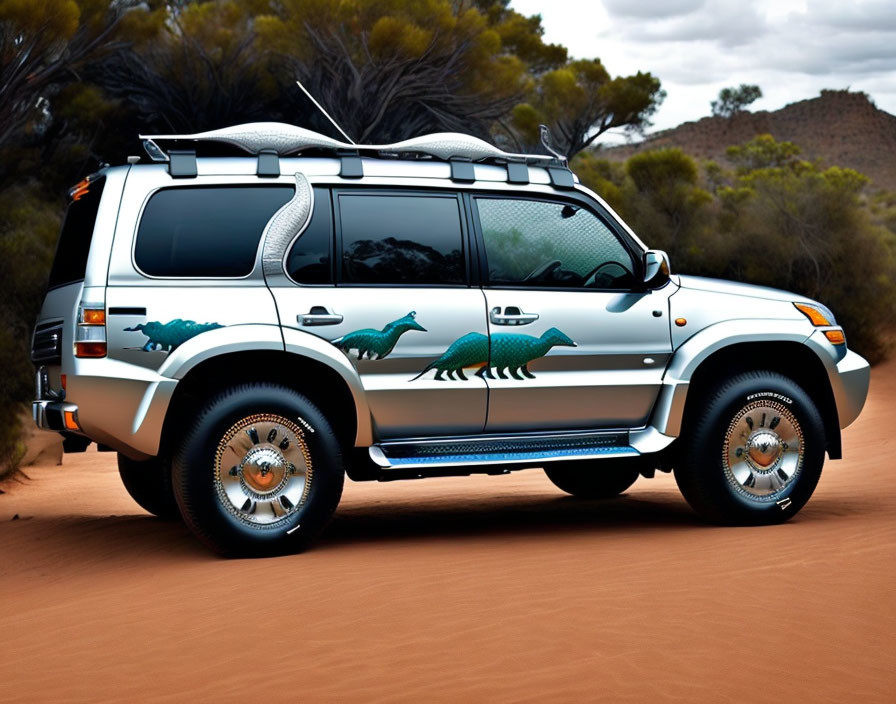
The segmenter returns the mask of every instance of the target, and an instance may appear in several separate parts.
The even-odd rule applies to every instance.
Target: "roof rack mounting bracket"
[[[449,161],[451,169],[451,180],[459,182],[463,182],[470,183],[476,180],[474,167],[471,158],[450,157]]]
[[[364,174],[362,161],[357,150],[338,150],[337,152],[340,158],[340,175],[342,178],[353,179],[363,178]]]
[[[257,155],[257,176],[267,178],[279,177],[281,173],[278,153],[272,149],[261,149]]]
[[[568,168],[559,166],[547,166],[546,169],[550,177],[551,183],[555,188],[568,190],[575,188],[575,181],[572,173]]]
[[[174,178],[191,178],[197,176],[196,152],[192,150],[171,150],[168,152],[169,158],[169,174]]]
[[[528,165],[526,163],[519,161],[508,161],[506,165],[507,173],[507,179],[508,183],[519,184],[527,184],[530,182]]]

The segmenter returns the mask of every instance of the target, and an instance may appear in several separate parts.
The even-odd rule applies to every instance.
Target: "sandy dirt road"
[[[142,513],[120,486],[112,454],[67,455],[63,466],[28,467],[31,482],[6,486],[0,502],[0,701],[512,701],[896,702],[896,484],[895,480],[896,363],[873,371],[872,394],[863,416],[844,434],[846,461],[829,462],[813,500],[790,524],[770,528],[715,528],[698,523],[668,476],[638,482],[623,498],[609,502],[578,501],[560,494],[537,469],[508,476],[347,485],[344,500],[323,542],[308,554],[257,561],[226,561],[211,556],[177,523],[162,523]]]

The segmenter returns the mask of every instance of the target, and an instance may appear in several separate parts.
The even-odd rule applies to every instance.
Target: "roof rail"
[[[472,162],[497,161],[507,164],[509,178],[515,183],[528,182],[528,172],[522,170],[529,164],[567,171],[566,165],[554,155],[508,153],[474,136],[458,133],[434,133],[390,144],[349,144],[298,126],[275,122],[256,122],[191,134],[140,135],[145,149],[153,161],[169,161],[172,153],[204,143],[229,144],[259,157],[259,175],[276,175],[272,157],[281,157],[309,150],[332,150],[343,159],[343,175],[356,178],[362,176],[359,156],[365,152],[380,156],[425,156],[451,162],[453,179],[465,181],[472,180]],[[556,187],[569,187],[570,178],[555,179],[552,172],[552,181]]]

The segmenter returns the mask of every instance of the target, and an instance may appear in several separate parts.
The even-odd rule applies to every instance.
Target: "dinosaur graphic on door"
[[[366,356],[371,360],[384,358],[390,354],[401,336],[411,330],[427,332],[415,319],[416,311],[412,311],[403,317],[388,323],[381,331],[371,328],[360,329],[330,341],[337,347],[349,355],[353,349],[357,352],[357,359],[361,360]]]
[[[450,379],[467,380],[462,370],[467,367],[479,366],[476,376],[494,379],[493,369],[499,379],[507,379],[506,371],[513,379],[536,378],[528,368],[528,363],[545,355],[555,346],[577,347],[576,343],[557,328],[551,327],[539,337],[517,334],[499,333],[491,335],[491,347],[489,351],[489,337],[483,334],[471,332],[456,340],[442,355],[409,381],[414,381],[430,370],[436,369],[435,380],[445,380],[444,373]]]

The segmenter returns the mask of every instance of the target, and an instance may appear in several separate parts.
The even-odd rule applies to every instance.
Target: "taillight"
[[[79,308],[78,321],[75,339],[75,356],[81,358],[98,358],[105,357],[107,353],[107,347],[105,323],[105,306],[102,304],[82,303]]]

